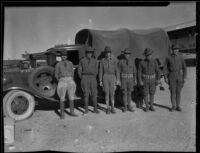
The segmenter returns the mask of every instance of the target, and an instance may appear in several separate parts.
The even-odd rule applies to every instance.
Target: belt
[[[62,75],[58,77],[60,78],[59,79],[68,77],[67,78],[72,77],[72,75],[69,75],[67,76]]]
[[[183,71],[180,69],[181,70],[168,71],[171,72],[179,72],[179,73]]]
[[[82,73],[82,75],[86,75],[93,76],[94,75],[95,77],[95,74],[89,73]]]
[[[133,78],[133,74],[126,74],[122,73],[121,76],[121,77],[126,78]]]
[[[115,75],[115,73],[110,72],[106,72],[106,73],[103,74],[106,75],[104,74],[108,75]]]
[[[143,77],[147,79],[153,79],[157,76],[155,74],[151,75],[142,74]]]
[[[70,77],[67,76],[66,77],[62,77],[58,80],[60,81],[64,81],[73,80],[72,76],[68,76]]]

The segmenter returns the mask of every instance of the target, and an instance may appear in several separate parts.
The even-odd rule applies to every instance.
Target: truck
[[[161,69],[162,69],[165,58],[169,53],[170,42],[167,33],[163,29],[159,28],[155,28],[151,29],[139,30],[121,29],[110,31],[97,30],[89,29],[83,29],[77,32],[74,45],[66,45],[68,44],[57,45],[43,52],[23,54],[22,57],[26,59],[20,62],[21,66],[20,65],[16,71],[10,70],[6,65],[3,71],[3,109],[4,115],[14,119],[15,120],[23,120],[28,118],[34,113],[36,102],[40,99],[42,102],[47,100],[49,104],[53,102],[59,102],[59,98],[56,91],[57,85],[57,81],[54,76],[54,68],[59,59],[62,54],[68,54],[68,59],[73,63],[75,72],[74,79],[77,85],[76,95],[76,99],[79,100],[82,95],[82,92],[80,83],[80,79],[77,74],[77,69],[79,60],[85,56],[85,50],[87,46],[91,46],[95,48],[95,57],[99,60],[104,57],[104,47],[108,45],[112,48],[113,54],[116,58],[120,59],[121,53],[124,49],[128,48],[132,51],[131,55],[136,64],[136,68],[143,57],[143,53],[144,49],[148,47],[154,50],[154,55]]]

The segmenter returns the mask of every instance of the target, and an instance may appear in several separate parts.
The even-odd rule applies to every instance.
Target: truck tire
[[[24,91],[17,90],[14,90],[10,91],[4,96],[3,101],[3,107],[4,115],[11,118],[15,120],[22,120],[26,119],[31,116],[34,111],[35,107],[35,101],[33,96],[28,93]]]
[[[49,97],[51,97],[55,95],[57,85],[56,81],[54,77],[54,68],[50,66],[41,66],[32,71],[28,78],[28,83],[30,88],[41,95]]]

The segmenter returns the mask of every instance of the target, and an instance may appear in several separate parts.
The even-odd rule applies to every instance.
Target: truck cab
[[[60,102],[56,93],[57,81],[54,76],[54,70],[55,64],[61,60],[60,55],[68,53],[68,59],[73,63],[74,67],[75,73],[80,59],[84,56],[85,52],[85,45],[63,45],[57,45],[51,48],[50,48],[43,52],[24,54],[22,56],[25,60],[20,60],[15,63],[16,64],[9,67],[4,60],[3,79],[3,107],[4,115],[12,118],[16,120],[23,120],[31,116],[34,111],[36,103],[36,99],[43,99],[43,101],[48,101],[49,103],[54,102]],[[74,79],[76,83],[80,83],[80,79],[79,79],[76,74]],[[77,89],[77,93],[81,93],[78,90],[82,90],[78,88]]]

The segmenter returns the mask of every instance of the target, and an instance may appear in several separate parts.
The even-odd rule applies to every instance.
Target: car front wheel
[[[3,103],[4,115],[8,117],[13,118],[15,120],[22,120],[26,119],[31,116],[34,111],[35,105],[35,101],[33,96],[28,93],[24,91],[17,90],[13,90],[11,91],[10,91],[5,95],[3,99]]]

